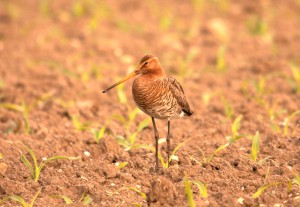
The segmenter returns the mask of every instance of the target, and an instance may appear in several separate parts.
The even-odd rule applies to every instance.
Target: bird
[[[102,92],[105,93],[120,84],[134,77],[136,77],[133,82],[132,91],[133,98],[138,108],[151,117],[154,130],[155,144],[155,168],[157,172],[159,170],[158,155],[158,146],[159,134],[156,126],[155,119],[167,120],[167,135],[166,139],[167,143],[167,167],[169,167],[170,161],[170,144],[171,120],[191,116],[193,113],[185,96],[183,88],[178,81],[174,78],[166,75],[165,71],[157,57],[152,55],[146,55],[141,58],[138,68],[124,78],[109,87]]]

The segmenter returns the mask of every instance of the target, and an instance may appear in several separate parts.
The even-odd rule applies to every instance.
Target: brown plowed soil
[[[34,206],[67,206],[63,200],[52,195],[67,195],[73,202],[72,206],[82,206],[84,194],[92,198],[91,206],[189,206],[185,191],[184,174],[191,181],[200,181],[207,184],[207,198],[202,198],[196,185],[192,183],[193,198],[197,206],[300,206],[300,187],[294,176],[300,176],[300,116],[297,112],[300,107],[300,75],[300,0],[224,1],[150,1],[124,0],[112,1],[74,0],[70,1],[30,0],[25,1],[0,0],[0,200],[11,195],[20,195],[27,203],[42,188],[35,202]],[[154,135],[151,123],[136,135],[135,146],[145,146],[128,150],[121,144],[120,137],[127,141],[147,115],[140,113],[133,117],[135,106],[131,94],[131,80],[123,88],[115,89],[104,95],[101,91],[135,68],[142,56],[149,53],[159,57],[167,73],[181,82],[194,114],[190,118],[171,121],[171,144],[173,150],[179,144],[184,143],[175,154],[179,159],[174,159],[168,169],[161,167],[159,174],[154,172],[154,152],[144,147],[154,146]],[[77,157],[77,160],[58,160],[47,163],[41,172],[38,182],[33,181],[30,171],[21,161],[21,152],[31,161],[29,154],[21,143],[31,147],[40,163],[44,158],[59,155]],[[211,160],[207,160],[217,148],[228,142],[228,136],[232,136],[232,123],[242,114],[238,132],[240,138],[216,154]],[[166,154],[166,121],[157,121],[161,142],[159,149],[164,159]],[[251,160],[252,138],[258,130],[260,135],[260,146],[257,161]],[[97,144],[91,130],[107,126],[103,137]],[[267,188],[257,199],[252,196],[261,187],[269,184],[278,184]],[[15,206],[20,204],[8,199],[2,206]],[[125,168],[117,166],[127,162]],[[25,122],[27,113],[28,127]],[[129,122],[129,114],[133,116]]]

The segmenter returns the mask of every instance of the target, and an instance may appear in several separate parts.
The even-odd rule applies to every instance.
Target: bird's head
[[[157,57],[156,57],[152,55],[145,55],[141,60],[138,68],[131,73],[127,76],[121,80],[111,86],[102,92],[105,93],[111,89],[124,82],[138,75],[150,74],[159,75],[163,75],[164,73],[163,69]]]

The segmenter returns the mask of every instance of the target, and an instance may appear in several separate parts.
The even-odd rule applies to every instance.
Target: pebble
[[[242,204],[243,204],[244,198],[240,197],[237,199],[237,203]]]
[[[89,152],[85,150],[84,153],[85,156],[90,156],[91,155],[90,152]]]

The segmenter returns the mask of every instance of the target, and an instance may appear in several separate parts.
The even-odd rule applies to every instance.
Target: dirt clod
[[[160,177],[154,177],[151,182],[151,186],[150,190],[147,195],[148,195],[147,200],[148,204],[151,205],[151,203],[156,203],[157,206],[162,206],[171,205],[174,201],[174,199],[176,199],[178,193],[175,187],[172,182],[168,179],[162,176],[158,176]]]

